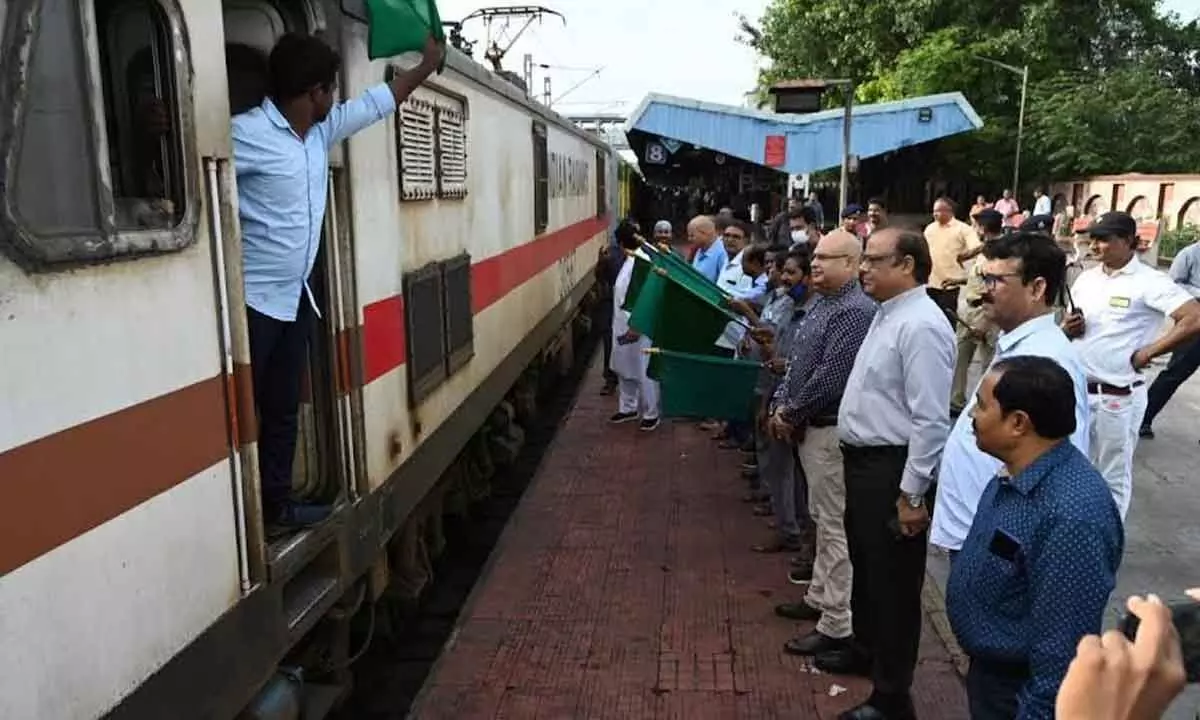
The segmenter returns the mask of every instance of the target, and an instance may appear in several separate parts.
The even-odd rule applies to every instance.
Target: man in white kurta
[[[650,356],[644,351],[652,347],[652,340],[632,329],[629,324],[630,312],[622,309],[628,291],[636,260],[627,256],[615,280],[613,294],[612,349],[610,367],[618,377],[619,404],[618,410],[610,419],[611,424],[619,424],[640,419],[641,430],[650,431],[656,429],[659,423],[659,384],[646,375]],[[648,257],[640,248],[635,253],[648,262]]]

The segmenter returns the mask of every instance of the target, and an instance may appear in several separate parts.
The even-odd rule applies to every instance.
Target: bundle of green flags
[[[760,367],[758,362],[723,357],[716,343],[730,322],[745,322],[729,309],[729,295],[693,268],[681,257],[669,250],[644,245],[648,259],[632,254],[635,264],[623,306],[630,314],[630,326],[653,340],[648,374],[661,383],[662,411],[665,417],[699,417],[746,421],[753,416],[753,391]]]

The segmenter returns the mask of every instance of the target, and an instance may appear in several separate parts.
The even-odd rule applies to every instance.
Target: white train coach
[[[311,344],[294,483],[297,494],[338,505],[334,517],[320,527],[272,544],[262,528],[230,118],[257,103],[266,90],[265,55],[285,31],[322,32],[342,55],[341,94],[351,97],[386,77],[388,63],[368,61],[362,0],[0,0],[0,628],[0,719],[26,720],[231,718],[293,703],[318,719],[342,691],[351,616],[387,594],[415,595],[427,577],[444,507],[470,488],[476,439],[533,364],[568,345],[617,205],[617,160],[610,147],[529,99],[524,91],[455,52],[392,118],[351,138],[334,152],[321,255],[311,283],[323,314]],[[298,682],[292,667],[325,669],[330,684]],[[165,119],[145,111],[149,97],[166,105]]]

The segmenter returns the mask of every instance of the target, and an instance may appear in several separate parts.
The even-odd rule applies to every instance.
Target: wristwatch
[[[922,507],[924,505],[925,499],[923,494],[903,493],[904,498],[910,508],[915,509]]]

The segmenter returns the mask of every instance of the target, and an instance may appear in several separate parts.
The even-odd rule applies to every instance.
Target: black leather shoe
[[[848,643],[847,646],[820,653],[814,657],[813,666],[822,672],[839,675],[869,677],[871,673],[871,663],[869,658],[862,652]]]
[[[911,697],[906,695],[902,697],[886,700],[873,693],[869,699],[864,703],[838,715],[838,720],[916,720],[916,715],[912,704]]]
[[[792,620],[801,621],[817,621],[821,618],[821,613],[818,609],[813,608],[803,601],[793,603],[786,603],[775,606],[775,614],[780,617]]]
[[[789,640],[785,644],[784,649],[788,654],[804,656],[814,656],[834,652],[844,648],[849,651],[849,639],[835,639],[824,635],[818,631],[814,630],[806,635]]]

